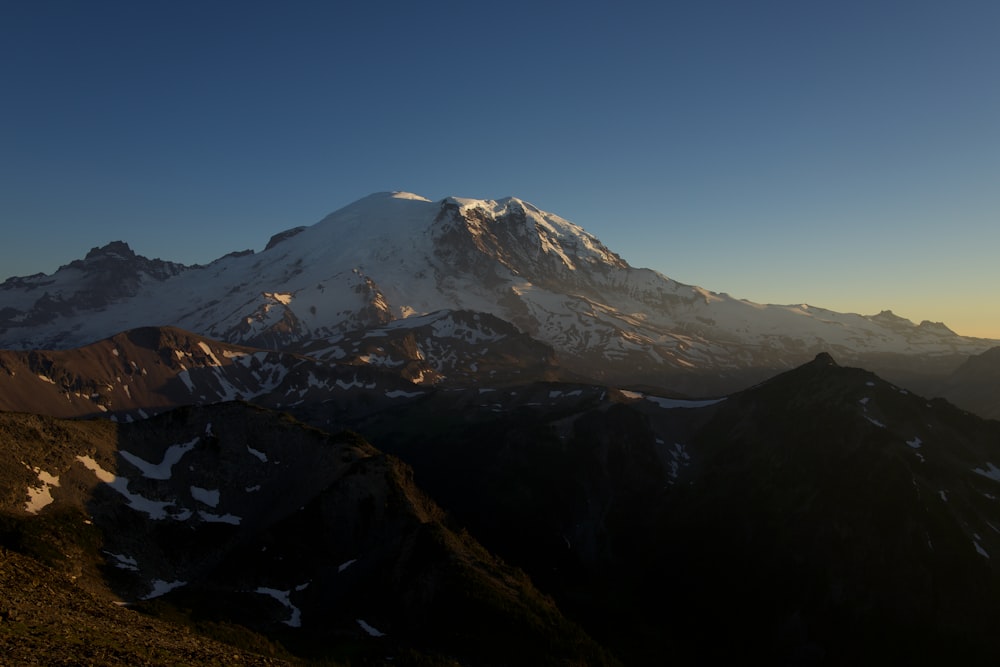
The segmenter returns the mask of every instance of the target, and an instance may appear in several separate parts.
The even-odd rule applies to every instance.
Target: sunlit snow
[[[55,501],[51,493],[51,489],[60,485],[59,478],[41,469],[35,468],[40,486],[27,488],[27,492],[29,500],[25,503],[25,511],[32,514],[36,514],[42,509]]]
[[[129,480],[104,470],[94,459],[88,456],[76,456],[77,460],[90,470],[94,472],[98,479],[123,496],[128,502],[128,506],[133,509],[147,514],[152,520],[162,520],[168,518],[179,520],[185,520],[191,516],[190,510],[182,510],[172,513],[167,511],[167,508],[176,506],[173,501],[158,501],[149,499],[128,490]]]
[[[284,305],[287,305],[291,303],[293,298],[293,295],[289,293],[273,293],[265,292],[264,295],[265,298],[273,299],[275,301]]]

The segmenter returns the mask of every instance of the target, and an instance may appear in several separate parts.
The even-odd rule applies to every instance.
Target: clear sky
[[[140,255],[201,264],[234,250],[262,249],[273,232],[308,223],[374,191],[406,190],[434,199],[451,195],[484,198],[516,196],[583,226],[633,265],[654,268],[677,280],[763,303],[805,303],[865,315],[888,309],[914,320],[943,321],[961,334],[1000,337],[1000,1],[840,0],[633,2],[342,1],[338,2],[0,0],[0,279],[54,269],[111,240],[126,240]]]

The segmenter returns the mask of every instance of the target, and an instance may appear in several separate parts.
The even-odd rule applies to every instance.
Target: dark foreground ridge
[[[400,664],[447,664],[450,655],[464,664],[508,664],[523,655],[537,656],[540,664],[614,662],[520,572],[489,553],[468,534],[448,527],[445,514],[414,485],[410,468],[352,435],[331,436],[284,416],[239,402],[199,408],[183,408],[134,424],[59,421],[30,415],[0,414],[0,432],[7,446],[2,453],[4,515],[0,521],[0,544],[19,555],[3,565],[5,581],[16,582],[21,568],[30,567],[62,585],[37,587],[34,607],[7,590],[14,619],[30,619],[29,624],[0,624],[0,640],[33,652],[32,628],[49,613],[55,623],[71,622],[59,614],[60,596],[75,595],[80,613],[110,620],[93,625],[103,632],[121,623],[140,635],[163,624],[148,625],[140,611],[274,657],[330,661],[392,657]],[[157,643],[142,635],[131,650],[138,655]],[[123,647],[121,656],[109,652],[113,664],[132,664]],[[114,599],[129,603],[130,611],[112,607]],[[84,642],[84,628],[72,634]]]
[[[362,368],[326,370],[306,356],[285,355],[299,365],[281,373],[280,353],[226,346],[174,330],[143,329],[91,350],[89,360],[105,372],[131,367],[130,409],[93,422],[0,412],[0,547],[5,548],[5,581],[15,582],[29,566],[46,580],[35,608],[22,593],[8,590],[0,637],[17,651],[37,651],[39,626],[17,622],[44,608],[94,609],[89,614],[129,624],[139,651],[157,651],[150,616],[274,660],[370,664],[392,655],[395,664],[542,664],[690,664],[758,660],[774,664],[990,663],[1000,649],[1000,587],[992,559],[1000,552],[1000,423],[975,417],[940,399],[928,400],[862,369],[839,365],[829,353],[727,398],[692,400],[596,384],[533,379],[524,384],[426,387],[399,395],[399,371],[362,375]],[[172,408],[145,419],[139,412],[167,395],[148,378],[161,377],[194,391],[270,380],[282,397],[297,397],[280,413],[240,402]],[[7,359],[15,380],[27,376],[68,404],[59,383],[87,375],[77,363],[40,354]],[[141,653],[94,655],[124,665]],[[60,590],[87,596],[63,605]]]

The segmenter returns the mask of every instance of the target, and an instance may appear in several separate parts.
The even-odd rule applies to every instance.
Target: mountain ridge
[[[128,275],[111,290],[104,273],[71,263],[51,276],[12,278],[0,285],[0,348],[73,348],[138,326],[172,325],[221,341],[283,350],[308,340],[326,340],[441,310],[467,310],[496,316],[556,350],[565,369],[600,380],[662,382],[688,393],[728,392],[830,350],[846,360],[860,361],[888,353],[923,359],[956,358],[951,367],[999,342],[960,336],[938,323],[916,324],[885,311],[872,317],[803,305],[763,305],[679,283],[655,271],[633,267],[581,227],[516,198],[481,200],[451,197],[435,202],[407,193],[376,193],[339,209],[313,225],[276,233],[262,253],[232,253],[204,266],[185,267],[135,256],[125,244],[105,246],[100,255],[132,256]]]

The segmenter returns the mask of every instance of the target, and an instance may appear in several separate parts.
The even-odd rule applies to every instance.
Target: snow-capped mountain
[[[726,388],[685,381],[685,377],[748,378],[803,362],[819,351],[830,350],[846,361],[889,355],[933,357],[978,354],[999,342],[958,336],[942,325],[926,322],[917,325],[886,312],[873,316],[839,313],[806,305],[762,305],[680,283],[652,270],[633,267],[580,227],[518,199],[480,200],[453,197],[434,202],[410,193],[374,193],[312,224],[276,234],[262,253],[235,252],[204,266],[189,267],[138,257],[123,243],[114,242],[51,274],[9,279],[0,286],[0,347],[18,349],[75,347],[146,325],[172,325],[225,342],[281,349],[356,339],[367,331],[427,324],[423,316],[442,311],[469,311],[493,315],[555,349],[565,370],[615,381],[660,382],[667,376],[677,388]]]

